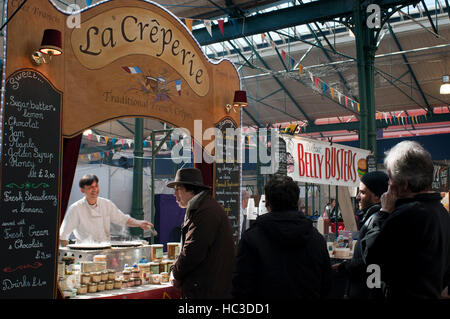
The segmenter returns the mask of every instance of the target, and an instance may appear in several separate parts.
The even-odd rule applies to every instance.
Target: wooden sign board
[[[49,1],[27,1],[5,28],[6,42],[2,107],[3,116],[2,127],[1,181],[2,213],[0,225],[3,238],[0,247],[0,297],[51,298],[55,296],[55,272],[60,210],[61,137],[73,138],[89,128],[108,121],[128,117],[153,118],[190,131],[194,135],[194,120],[202,120],[202,130],[211,128],[228,116],[238,127],[240,123],[239,113],[226,114],[225,106],[233,101],[234,91],[240,89],[238,72],[230,61],[210,62],[190,32],[179,19],[155,3],[135,0],[124,0],[100,3],[79,13],[80,23],[78,28],[67,22],[73,17],[57,8]],[[56,29],[62,32],[62,55],[54,56],[50,63],[36,66],[30,56],[39,49],[45,29]],[[23,1],[13,0],[7,2],[7,16],[11,17]],[[201,143],[204,148],[210,141],[202,139]]]
[[[27,2],[7,26],[7,59],[6,76],[22,68],[38,68],[41,73],[50,80],[57,89],[63,92],[62,133],[64,137],[74,137],[90,127],[115,119],[130,117],[146,117],[163,121],[175,127],[186,128],[194,135],[194,120],[201,119],[203,129],[211,128],[226,116],[225,106],[233,101],[234,91],[240,89],[238,72],[230,61],[212,62],[206,57],[188,29],[179,19],[155,3],[135,0],[123,0],[100,3],[80,13],[80,28],[68,28],[67,21],[73,17],[60,11],[49,1]],[[30,58],[32,53],[39,48],[44,30],[49,28],[60,30],[63,35],[63,54],[52,58],[51,63],[35,67]],[[20,5],[20,1],[11,1],[8,5],[8,16]],[[240,125],[239,112],[227,115]],[[204,148],[210,141],[201,141]]]

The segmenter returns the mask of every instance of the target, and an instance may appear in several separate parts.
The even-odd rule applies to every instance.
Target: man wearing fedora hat
[[[185,219],[181,227],[181,234],[182,248],[180,254],[171,269],[174,278],[173,283],[175,287],[181,288],[183,298],[193,299],[206,298],[230,298],[231,278],[235,256],[235,248],[232,236],[231,224],[223,208],[210,194],[210,187],[203,184],[203,178],[200,170],[195,168],[184,168],[177,171],[174,182],[167,183],[167,187],[174,188],[176,200],[179,206],[186,209]]]

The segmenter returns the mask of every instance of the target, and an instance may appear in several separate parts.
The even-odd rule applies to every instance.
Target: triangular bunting
[[[303,67],[301,64],[299,64],[298,69],[299,76],[301,76],[302,75]]]
[[[191,19],[185,18],[184,21],[185,19],[185,23],[187,27],[190,31],[192,34],[192,26],[193,20]]]
[[[204,20],[204,24],[207,30],[211,37],[212,37],[212,31],[211,20]]]
[[[283,61],[285,59],[286,53],[283,49],[281,51]]]
[[[218,23],[220,31],[223,37],[224,35],[224,21],[225,20],[221,19],[217,21],[219,22]]]

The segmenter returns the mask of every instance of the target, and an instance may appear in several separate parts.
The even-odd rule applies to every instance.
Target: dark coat
[[[245,232],[239,244],[235,270],[233,271],[232,292],[233,296],[237,298],[287,299],[300,298],[318,299],[327,295],[331,286],[331,268],[329,255],[323,236],[312,226],[312,222],[297,211],[288,211],[284,212],[271,212],[258,217],[253,225]]]
[[[360,243],[365,243],[366,236],[374,228],[374,222],[377,218],[381,207],[379,203],[377,203],[365,209],[360,213],[361,223],[361,227],[358,235],[358,239],[354,248],[354,252],[351,260],[346,261],[339,265],[338,271],[348,276],[348,284],[346,294],[349,298],[359,299],[378,298],[380,291],[374,288],[369,289],[366,282],[368,277],[367,268],[363,255],[363,250]]]
[[[223,207],[214,200],[208,192],[202,192],[199,196],[187,209],[185,219],[181,229],[182,242],[183,244],[180,254],[172,268],[174,278],[181,283],[182,296],[189,299],[208,298],[218,299],[221,298],[230,298],[231,278],[235,257],[235,247],[233,242],[231,225],[227,216],[224,211]]]
[[[448,282],[450,273],[450,216],[440,202],[441,198],[439,193],[424,193],[411,198],[406,198],[397,200],[395,208],[380,225],[379,233],[373,241],[368,241],[366,249],[366,264],[379,264],[381,272],[381,279],[385,284],[384,293],[387,298],[440,298],[442,290]]]

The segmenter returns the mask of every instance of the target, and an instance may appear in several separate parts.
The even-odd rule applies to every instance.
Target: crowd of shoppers
[[[440,193],[432,192],[433,164],[430,154],[416,142],[405,141],[398,144],[386,153],[384,164],[388,174],[379,171],[367,173],[362,177],[357,198],[359,205],[359,234],[352,259],[332,266],[324,237],[316,230],[311,220],[298,210],[299,188],[290,177],[275,175],[270,178],[264,189],[267,213],[258,217],[254,223],[242,234],[238,247],[234,246],[229,221],[223,209],[210,195],[198,169],[182,169],[178,171],[175,181],[167,185],[175,188],[175,195],[180,206],[187,208],[185,220],[182,226],[182,251],[173,267],[174,285],[181,288],[183,298],[195,298],[284,299],[302,298],[307,299],[330,298],[333,271],[347,275],[349,285],[344,297],[361,299],[384,298],[439,298],[450,281],[450,216],[441,203]],[[375,269],[380,285],[368,285],[370,269]]]

